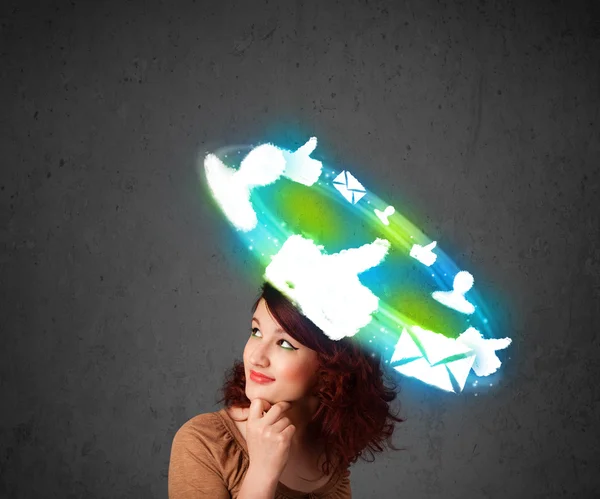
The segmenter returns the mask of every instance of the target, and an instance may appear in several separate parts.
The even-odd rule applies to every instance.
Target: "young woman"
[[[383,383],[380,357],[374,352],[368,352],[351,339],[331,340],[272,285],[264,283],[260,297],[253,307],[250,336],[244,349],[243,362],[236,362],[227,374],[222,388],[224,408],[216,412],[198,415],[184,424],[175,435],[172,446],[168,483],[170,499],[210,498],[215,499],[281,499],[304,498],[351,499],[349,465],[362,458],[365,450],[381,452],[383,442],[396,451],[391,441],[395,423],[404,421],[389,412],[389,403],[396,398],[396,387],[386,388]]]

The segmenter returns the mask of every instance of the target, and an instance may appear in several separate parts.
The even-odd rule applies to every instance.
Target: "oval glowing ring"
[[[398,372],[447,391],[462,392],[470,375],[489,376],[497,371],[501,364],[496,352],[507,347],[511,339],[494,337],[489,311],[474,287],[474,276],[456,265],[440,247],[393,207],[368,190],[347,170],[333,169],[310,157],[318,141],[314,137],[294,152],[269,144],[223,148],[206,156],[203,163],[207,183],[214,199],[249,249],[265,268],[265,277],[286,295],[333,340],[350,337],[380,354],[383,360]]]

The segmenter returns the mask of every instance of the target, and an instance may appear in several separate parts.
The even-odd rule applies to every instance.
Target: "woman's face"
[[[316,376],[318,365],[317,353],[295,340],[281,328],[268,311],[265,300],[261,299],[253,316],[251,326],[252,330],[244,351],[243,356],[246,379],[246,395],[251,401],[256,398],[264,399],[273,404],[280,401],[299,402],[308,402],[309,394],[316,381]],[[264,384],[257,383],[250,378],[251,370],[274,379],[274,381]]]

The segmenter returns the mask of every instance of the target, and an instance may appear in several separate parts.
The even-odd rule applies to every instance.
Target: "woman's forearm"
[[[263,473],[255,469],[250,466],[247,471],[242,486],[236,499],[274,499],[278,481],[276,478],[268,477]]]

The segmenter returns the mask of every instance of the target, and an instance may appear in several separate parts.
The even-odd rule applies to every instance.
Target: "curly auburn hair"
[[[393,446],[391,439],[395,427],[393,420],[400,423],[405,420],[390,412],[390,402],[396,399],[397,386],[385,387],[383,377],[386,372],[382,367],[380,354],[370,352],[356,341],[344,338],[336,342],[328,338],[319,327],[299,312],[287,298],[269,283],[264,282],[260,296],[252,308],[253,313],[263,297],[269,311],[282,328],[297,341],[317,352],[319,364],[318,379],[314,392],[320,403],[309,427],[323,445],[325,457],[321,470],[327,476],[332,469],[344,471],[359,458],[368,462],[374,462],[374,452],[383,452],[383,444],[396,451],[401,450]],[[223,396],[217,403],[223,402],[226,408],[234,407],[247,408],[251,405],[245,393],[246,380],[243,362],[235,361],[233,367],[226,371],[224,384],[219,391]],[[365,451],[371,452],[372,460],[364,458]]]

